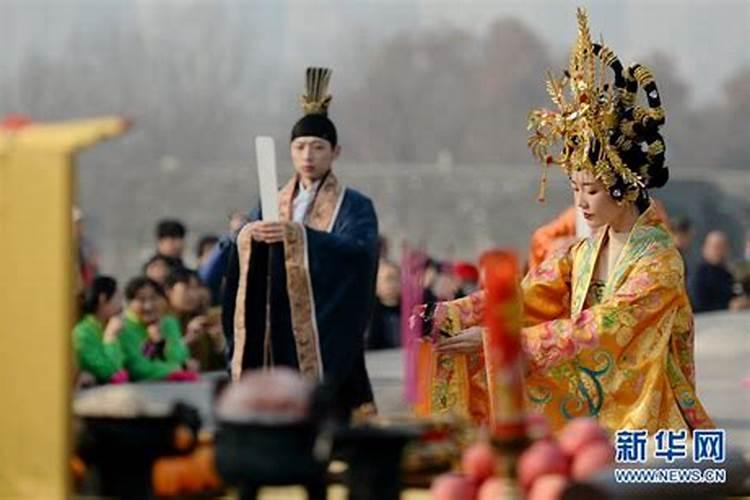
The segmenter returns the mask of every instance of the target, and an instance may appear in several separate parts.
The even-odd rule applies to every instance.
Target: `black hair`
[[[131,279],[127,284],[125,288],[125,296],[128,301],[132,301],[140,290],[146,287],[152,287],[158,295],[164,297],[165,295],[163,288],[159,283],[145,276],[139,276]]]
[[[177,219],[163,219],[158,222],[156,228],[156,236],[157,240],[165,238],[184,238],[187,231],[185,225]]]
[[[81,302],[81,316],[89,314],[95,314],[99,308],[99,297],[103,295],[109,301],[115,294],[117,290],[117,283],[115,279],[109,276],[102,275],[95,278],[90,286],[84,292]]]
[[[310,136],[320,138],[329,142],[334,149],[337,144],[337,131],[335,126],[331,120],[325,115],[321,114],[309,114],[298,120],[292,129],[290,142],[299,137],[305,137]]]
[[[149,266],[155,263],[160,261],[164,263],[170,270],[172,266],[169,259],[164,256],[159,254],[155,254],[143,265],[142,270],[143,274],[145,274]]]
[[[635,205],[642,213],[648,208],[650,201],[647,190],[664,186],[669,179],[669,169],[665,164],[666,145],[659,129],[666,123],[659,91],[650,70],[639,64],[624,67],[617,56],[606,46],[594,43],[592,52],[614,72],[614,85],[618,98],[615,110],[619,124],[609,132],[609,146],[614,147],[623,164],[634,175],[640,177],[643,183],[642,187],[635,187],[618,173],[614,173],[614,182],[609,186],[609,193],[615,200],[619,201],[626,197],[626,192],[636,189]],[[602,144],[594,143],[589,151],[589,159],[594,166],[601,155]],[[640,88],[645,93],[647,108],[636,105],[636,95]]]
[[[176,268],[166,277],[164,287],[167,289],[171,289],[177,284],[181,283],[188,284],[193,279],[197,280],[200,284],[200,279],[198,275],[195,271],[185,268]]]

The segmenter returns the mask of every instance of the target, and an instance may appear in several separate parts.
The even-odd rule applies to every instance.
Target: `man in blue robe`
[[[356,190],[342,186],[330,168],[340,153],[335,126],[326,113],[332,96],[325,94],[331,70],[310,68],[307,74],[307,92],[303,97],[304,116],[293,127],[291,137],[291,154],[296,174],[279,192],[280,222],[262,222],[258,209],[239,233],[228,260],[223,303],[223,321],[232,378],[236,380],[245,369],[282,365],[294,367],[308,378],[328,383],[337,389],[338,403],[359,415],[373,414],[375,409],[371,387],[364,360],[364,337],[374,301],[374,288],[378,254],[378,224],[372,201]]]

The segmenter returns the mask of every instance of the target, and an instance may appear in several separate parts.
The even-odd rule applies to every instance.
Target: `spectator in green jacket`
[[[73,343],[79,370],[92,376],[98,383],[119,382],[124,382],[128,380],[127,372],[124,370],[123,357],[118,338],[122,328],[122,320],[120,316],[122,309],[122,297],[117,288],[117,281],[108,276],[100,276],[95,278],[84,294],[82,306],[82,317],[73,330]]]
[[[162,315],[159,305],[160,298],[164,293],[160,285],[145,276],[132,279],[126,287],[127,310],[125,314],[124,325],[119,341],[124,357],[125,366],[132,381],[151,380],[191,380],[196,378],[195,374],[184,369],[190,353],[183,340],[179,322],[173,315]]]

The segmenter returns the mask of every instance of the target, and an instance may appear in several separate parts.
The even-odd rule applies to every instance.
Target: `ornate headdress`
[[[329,107],[332,97],[328,92],[328,87],[333,70],[326,68],[316,68],[312,67],[306,69],[306,90],[300,99],[304,115],[292,128],[291,141],[298,137],[307,136],[319,137],[330,142],[333,147],[337,145],[337,132],[333,123],[327,116]]]
[[[529,114],[529,128],[532,132],[527,144],[534,155],[542,162],[544,170],[538,197],[543,201],[548,167],[552,164],[560,165],[569,175],[576,170],[589,169],[607,188],[614,200],[648,200],[646,189],[663,186],[668,179],[668,170],[665,166],[665,145],[658,128],[666,121],[659,94],[650,70],[643,65],[635,64],[625,68],[615,54],[605,45],[592,42],[585,10],[577,9],[578,37],[570,55],[569,68],[560,79],[548,75],[547,90],[558,110],[536,109]],[[644,107],[636,104],[638,88],[644,89],[648,106]]]

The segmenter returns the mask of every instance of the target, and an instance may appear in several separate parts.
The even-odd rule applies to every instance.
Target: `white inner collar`
[[[311,184],[309,189],[306,189],[303,184],[301,180],[298,183],[298,192],[301,194],[310,195],[314,193],[319,185],[321,181],[322,180],[317,180],[315,181]]]

